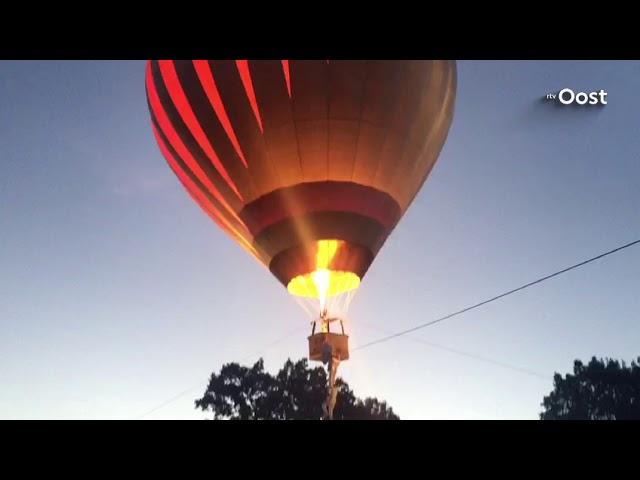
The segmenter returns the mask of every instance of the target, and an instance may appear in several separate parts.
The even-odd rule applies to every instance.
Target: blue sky
[[[274,371],[287,359],[306,355],[307,317],[276,280],[218,230],[184,192],[159,153],[151,133],[144,93],[144,62],[0,62],[0,144],[3,171],[0,182],[0,418],[135,418],[189,388],[194,389],[145,418],[202,418],[206,415],[193,409],[193,400],[202,393],[210,373],[228,361],[251,361],[263,354],[267,368]],[[637,94],[640,62],[466,62],[458,62],[458,91],[455,116],[446,145],[428,181],[374,263],[353,302],[348,326],[353,346],[428,321],[640,237],[640,98]],[[574,358],[607,356],[629,360],[640,355],[640,245],[420,332],[355,352],[340,372],[359,396],[373,395],[387,400],[403,418],[537,418],[543,396],[551,390],[553,371],[570,372]],[[540,98],[567,86],[577,91],[607,90],[608,105],[601,108],[559,108]],[[457,353],[452,350],[537,372],[546,379]],[[285,336],[283,341],[266,350],[262,347]]]

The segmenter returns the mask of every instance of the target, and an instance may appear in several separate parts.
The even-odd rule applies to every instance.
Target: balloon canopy
[[[356,290],[378,252],[428,176],[445,141],[453,113],[457,69],[452,61],[205,60],[183,61],[164,60],[147,62],[146,89],[153,131],[165,159],[190,195],[221,229],[269,269],[293,296],[318,299],[323,309],[328,298]]]

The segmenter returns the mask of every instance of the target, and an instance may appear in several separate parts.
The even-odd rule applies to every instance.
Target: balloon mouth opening
[[[344,271],[337,271],[326,269],[316,269],[315,271],[294,277],[288,284],[287,289],[290,294],[299,297],[313,298],[319,300],[321,308],[325,307],[327,299],[359,288],[360,280],[359,276],[352,272]]]
[[[290,294],[299,297],[318,299],[321,311],[325,309],[329,299],[358,288],[361,278],[353,272],[332,268],[332,263],[345,242],[335,239],[323,239],[317,241],[315,251],[315,259],[314,270],[307,273],[298,275],[289,281],[287,289]]]

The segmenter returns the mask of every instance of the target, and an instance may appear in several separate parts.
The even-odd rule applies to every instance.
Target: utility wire
[[[501,361],[496,360],[471,353],[455,349],[419,338],[413,337],[409,337],[408,340],[409,340],[438,349],[488,363],[515,371],[542,379],[547,380],[552,379],[552,376],[547,375],[528,369],[520,367]],[[364,326],[372,330],[382,333],[390,333],[372,325],[367,322]],[[363,325],[364,324],[358,321],[359,325]]]
[[[140,420],[156,411],[161,409],[173,402],[177,400],[188,393],[192,391],[196,388],[202,385],[202,381],[197,383],[182,392],[173,397],[159,405],[148,411],[136,418],[136,420]]]
[[[239,362],[243,362],[251,358],[261,354],[267,350],[289,338],[293,335],[298,333],[307,328],[308,327],[297,327],[284,335],[278,339],[266,345],[253,353],[246,356],[240,359]]]
[[[161,409],[170,404],[197,388],[201,386],[203,382],[199,381],[198,383],[193,385],[187,389],[153,408],[136,418],[136,420],[140,420],[154,412]],[[238,363],[241,363],[260,354],[279,343],[287,339],[296,333],[300,332],[303,328],[299,327],[276,340],[264,346],[259,350],[240,359]]]
[[[503,293],[481,302],[449,314],[429,322],[401,331],[386,336],[356,347],[350,351],[352,352],[364,349],[374,345],[379,344],[404,335],[433,325],[462,314],[515,293],[592,262],[640,243],[640,239],[634,241],[611,250],[538,279],[516,288]],[[547,377],[535,372],[524,369],[507,364],[464,352],[459,351],[428,342],[420,339],[413,339],[419,342],[427,344],[436,348],[441,348],[456,353],[480,360],[485,361],[547,379]],[[197,384],[184,391],[141,415],[138,419],[141,419],[175,401],[196,388],[202,384],[202,381]],[[255,353],[247,356],[240,360],[241,362],[285,340],[295,333],[299,332],[302,328],[298,328],[284,336],[267,345]]]
[[[517,292],[525,289],[582,266],[640,243],[640,239],[634,241],[606,252],[543,277],[514,289],[508,291],[484,301],[449,314],[434,320],[381,338],[359,346],[351,350],[352,352],[364,349],[374,345],[382,343],[406,334],[425,328],[462,314]]]

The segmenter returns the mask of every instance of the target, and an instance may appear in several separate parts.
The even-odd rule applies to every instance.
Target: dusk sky
[[[288,357],[297,360],[307,355],[308,317],[272,275],[222,233],[188,196],[162,157],[153,137],[145,98],[143,61],[0,61],[0,149],[3,169],[0,178],[0,419],[135,419],[184,392],[145,419],[198,419],[212,416],[194,409],[193,400],[202,396],[210,374],[229,361],[253,362],[263,355],[266,368],[274,374]],[[462,61],[458,63],[458,90],[453,121],[445,146],[431,175],[370,269],[352,303],[347,326],[353,348],[390,333],[425,323],[640,237],[640,62],[587,61]],[[358,397],[375,396],[388,402],[402,419],[538,419],[543,397],[551,391],[553,372],[570,373],[575,358],[587,361],[593,355],[630,361],[640,356],[640,244],[599,261],[434,326],[355,352],[339,369]],[[542,97],[566,87],[585,92],[606,90],[607,106],[559,107]]]

